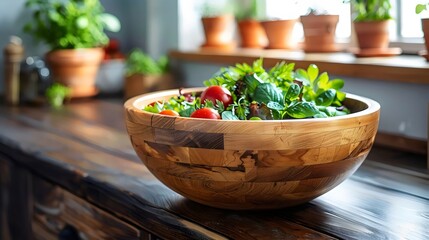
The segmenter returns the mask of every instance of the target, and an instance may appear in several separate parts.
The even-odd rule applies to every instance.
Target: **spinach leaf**
[[[323,106],[318,107],[318,108],[321,113],[325,113],[327,116],[328,117],[341,116],[349,114],[349,112],[347,108],[338,108],[330,106],[327,107]]]
[[[286,109],[286,112],[290,117],[295,118],[299,118],[297,119],[312,117],[317,114],[320,113],[318,109],[314,103],[312,102],[295,102],[290,106]]]
[[[256,88],[254,93],[253,100],[258,102],[267,104],[271,101],[273,102],[277,102],[281,104],[283,104],[283,96],[280,90],[272,84],[270,83],[262,83]]]
[[[179,112],[179,115],[183,117],[190,117],[190,116],[196,109],[194,107],[190,107],[186,109],[183,109],[183,110]]]
[[[285,107],[279,103],[277,102],[270,101],[267,105],[267,107],[273,110],[277,110],[279,111],[284,110]]]
[[[263,83],[263,81],[254,73],[255,74],[247,75],[245,76],[243,80],[247,87],[247,90],[250,96],[252,97],[255,90],[259,85]]]
[[[334,100],[336,96],[336,90],[334,89],[329,89],[321,93],[316,97],[315,101],[316,105],[323,106],[330,106]]]
[[[285,96],[285,102],[289,104],[293,101],[297,99],[299,96],[301,92],[301,89],[299,85],[295,83],[292,83],[289,87],[287,92]]]
[[[239,120],[239,118],[235,115],[234,115],[232,111],[223,111],[221,115],[223,120]]]

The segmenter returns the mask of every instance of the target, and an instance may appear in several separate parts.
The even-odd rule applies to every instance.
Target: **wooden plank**
[[[10,240],[11,238],[7,219],[8,217],[8,211],[10,199],[10,195],[11,187],[10,185],[11,171],[10,161],[6,159],[3,155],[0,154],[0,240]]]
[[[421,154],[426,155],[428,154],[428,141],[410,138],[405,136],[399,136],[399,135],[382,132],[378,132],[376,136],[374,144],[381,146],[393,148],[400,150],[407,151],[413,153]]]
[[[0,205],[0,239],[8,240],[9,239],[31,239],[31,235],[32,229],[31,225],[32,209],[31,204],[32,206],[33,201],[31,193],[31,176],[29,172],[13,163],[8,157],[0,153],[0,172],[3,176],[0,176],[0,198],[1,196]]]
[[[96,124],[91,120],[83,119],[79,116],[76,116],[70,109],[79,109],[83,111],[90,111],[87,109],[82,109],[81,104],[72,104],[73,108],[67,108],[60,111],[53,111],[48,108],[41,108],[21,107],[16,109],[6,108],[0,108],[0,114],[7,116],[11,115],[12,111],[17,114],[15,120],[19,121],[26,125],[52,132],[53,133],[74,139],[97,148],[102,148],[110,153],[136,162],[140,162],[132,150],[127,150],[129,146],[129,137],[123,134],[125,129],[125,124],[121,125],[120,130],[107,125],[118,125],[105,123],[110,121],[100,120],[101,124]],[[98,105],[93,106],[96,107],[100,107],[100,111],[96,112],[92,111],[92,115],[96,120],[102,117],[95,118],[98,114],[98,112],[103,112],[105,109]],[[115,112],[111,106],[109,110]],[[101,140],[104,144],[99,144]],[[72,126],[80,126],[78,127],[70,127]],[[113,121],[114,122],[122,122],[120,121]],[[123,117],[123,111],[121,117]]]
[[[320,231],[327,231],[337,236],[342,236],[343,239],[428,239],[429,235],[428,227],[429,219],[427,215],[419,213],[423,213],[429,206],[427,200],[407,194],[404,195],[397,191],[354,181],[354,176],[351,180],[346,181],[334,190],[315,200],[308,205],[301,208],[292,210],[289,215],[284,215],[285,218],[314,228]],[[381,210],[387,205],[390,210]],[[348,189],[354,189],[350,192]],[[318,221],[323,224],[317,224]]]
[[[356,58],[350,53],[336,53],[310,54],[302,52],[279,50],[240,49],[226,52],[215,51],[178,51],[176,50],[170,51],[169,55],[172,59],[203,63],[213,63],[225,65],[232,65],[238,63],[246,63],[250,64],[255,60],[262,57],[267,68],[280,61],[294,62],[297,68],[307,68],[309,64],[316,64],[321,70],[326,71],[333,75],[347,76],[351,77],[375,79],[379,80],[421,84],[429,84],[428,76],[429,74],[429,65],[418,56],[398,56],[390,58]]]
[[[41,238],[46,237],[47,233],[55,238],[64,233],[67,227],[71,227],[75,230],[77,235],[84,236],[89,239],[140,239],[140,231],[127,223],[122,221],[89,203],[79,198],[55,185],[48,182],[38,177],[33,176],[34,212],[32,223],[39,230],[43,229]],[[34,231],[34,235],[38,235],[38,231]]]

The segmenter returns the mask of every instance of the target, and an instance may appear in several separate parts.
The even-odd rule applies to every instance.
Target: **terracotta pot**
[[[339,21],[339,15],[308,15],[304,16],[300,16],[300,20],[302,24],[304,33],[304,52],[328,52],[337,51],[338,49],[335,42],[335,33],[338,21]]]
[[[427,60],[428,62],[429,60],[429,58],[427,53],[429,50],[429,18],[424,18],[426,19],[421,19],[423,34],[424,32],[425,45],[426,51],[423,55]]]
[[[174,87],[174,80],[171,74],[157,75],[152,75],[134,74],[126,77],[125,80],[124,94],[125,100],[135,96],[145,93],[156,91],[169,89]]]
[[[268,40],[268,44],[267,48],[274,49],[292,49],[295,45],[292,40],[293,40],[292,36],[293,30],[297,19],[289,19],[287,20],[274,20],[262,21],[261,23],[266,33]]]
[[[267,38],[264,30],[260,22],[256,20],[250,19],[246,19],[244,20],[238,21],[238,23],[237,23],[241,41],[241,47],[246,48],[264,48],[266,44],[267,40]]]
[[[234,19],[232,15],[219,15],[221,16],[209,17],[203,17],[202,20],[206,42],[202,45],[208,47],[214,47],[226,45],[231,44],[231,28],[230,28],[233,23]]]
[[[389,42],[389,33],[388,28],[389,20],[384,21],[364,22],[353,22],[358,43],[360,49],[368,49],[373,48],[384,49],[388,48]]]
[[[54,82],[57,82],[72,88],[71,98],[88,97],[96,95],[98,91],[95,84],[96,82],[96,76],[104,53],[101,48],[91,48],[89,49],[75,49],[57,50],[46,53],[46,61],[49,67]]]

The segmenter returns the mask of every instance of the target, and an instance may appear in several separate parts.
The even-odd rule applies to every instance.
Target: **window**
[[[332,14],[338,14],[340,17],[336,32],[337,40],[340,43],[349,44],[352,34],[350,3],[343,3],[343,0],[266,0],[266,14],[267,18],[296,18],[307,13],[310,7],[320,11]],[[404,53],[410,53],[415,54],[420,50],[424,49],[423,40],[423,33],[421,29],[421,16],[415,14],[415,7],[417,3],[422,3],[422,0],[391,0],[393,7],[392,14],[395,20],[391,22],[390,35],[391,47],[401,47]],[[200,21],[200,15],[198,7],[203,2],[212,0],[181,0],[179,5],[180,31],[179,29],[180,41],[180,49],[195,49],[197,42],[203,42],[204,38]],[[300,22],[295,25],[294,36],[298,39],[303,39],[303,32]]]
[[[340,20],[337,26],[336,36],[339,42],[350,42],[351,32],[351,25],[350,3],[344,3],[340,0],[292,0],[266,0],[266,13],[268,18],[296,18],[308,12],[309,7],[320,11],[324,11],[327,13],[340,15]],[[421,29],[421,24],[420,20],[421,16],[415,14],[415,7],[417,3],[421,3],[423,0],[392,0],[392,14],[395,20],[391,22],[390,35],[391,41],[391,45],[397,47],[401,47],[405,53],[415,53],[423,48],[423,33]],[[299,38],[303,38],[303,31],[299,22],[295,30],[295,35]]]

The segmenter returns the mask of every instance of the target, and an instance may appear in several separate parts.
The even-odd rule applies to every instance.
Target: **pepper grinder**
[[[7,104],[12,105],[19,105],[19,84],[20,64],[23,58],[24,53],[24,49],[22,45],[22,41],[19,37],[11,36],[9,42],[4,49],[5,86],[5,99]]]

